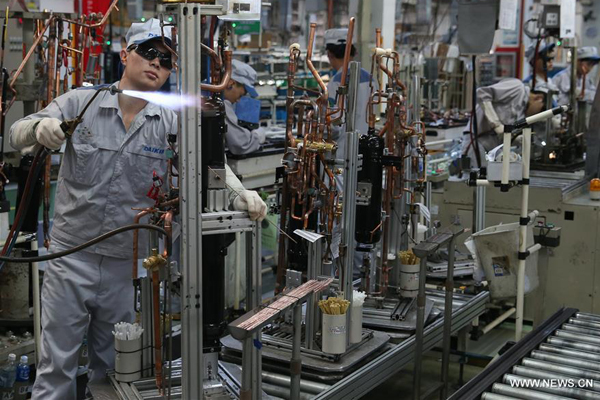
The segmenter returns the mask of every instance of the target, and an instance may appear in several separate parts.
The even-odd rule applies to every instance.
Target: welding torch
[[[105,91],[109,91],[110,94],[113,95],[123,92],[115,86],[107,86],[96,90],[96,92],[88,102],[78,116],[75,118],[63,121],[60,125],[60,127],[65,134],[68,140],[73,134],[78,125],[82,122],[85,113],[90,105],[101,92]]]

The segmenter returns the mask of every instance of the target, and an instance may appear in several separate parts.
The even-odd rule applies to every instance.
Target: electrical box
[[[547,29],[560,29],[560,6],[556,5],[549,5],[544,7],[542,17],[542,26]]]
[[[260,20],[261,14],[261,0],[216,0],[215,4],[222,6],[225,13],[225,15],[219,16],[219,19],[231,21],[248,20]]]

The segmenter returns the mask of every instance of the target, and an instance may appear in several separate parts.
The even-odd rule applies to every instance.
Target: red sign
[[[82,13],[88,15],[93,12],[97,13],[99,12],[106,13],[109,7],[113,0],[84,0],[82,3],[83,10],[80,11],[80,15]]]

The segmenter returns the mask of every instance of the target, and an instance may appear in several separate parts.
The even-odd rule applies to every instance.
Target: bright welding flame
[[[153,103],[172,110],[180,110],[185,107],[196,105],[196,97],[177,93],[155,92],[138,91],[125,89],[122,93],[129,96],[145,100],[151,103]]]

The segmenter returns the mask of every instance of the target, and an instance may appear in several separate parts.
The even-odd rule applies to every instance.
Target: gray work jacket
[[[177,118],[174,112],[150,103],[137,115],[127,131],[124,126],[117,96],[103,91],[91,104],[73,135],[67,142],[62,164],[58,175],[53,226],[50,237],[70,246],[78,245],[116,228],[133,223],[137,211],[132,209],[150,207],[155,202],[146,195],[153,184],[153,172],[164,179],[167,171],[167,134],[177,132]],[[55,118],[62,120],[72,119],[76,117],[96,91],[91,88],[81,88],[67,93],[55,99],[43,110],[19,120],[11,129],[11,137],[16,124],[22,121]],[[132,258],[133,231],[118,235],[87,249],[100,255],[121,258]],[[140,230],[139,247],[139,258],[147,254],[148,240],[147,232]],[[163,190],[168,190],[165,179]]]
[[[230,152],[235,155],[239,155],[251,153],[259,150],[261,145],[259,136],[254,132],[240,126],[233,105],[230,101],[225,99],[224,102],[226,113],[226,122],[227,126],[226,139],[227,146]]]

